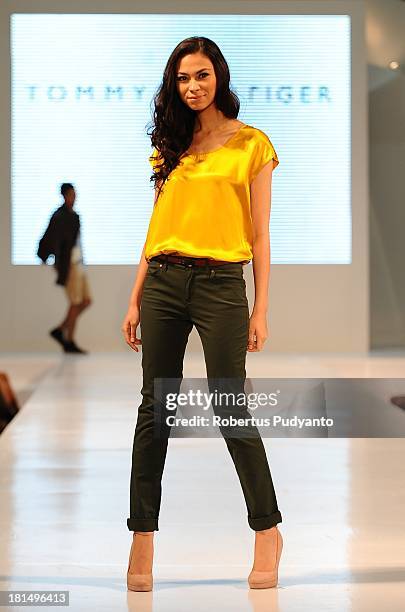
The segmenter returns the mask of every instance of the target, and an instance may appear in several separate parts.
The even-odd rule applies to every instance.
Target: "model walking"
[[[270,257],[269,226],[272,169],[278,164],[277,155],[267,135],[259,129],[238,121],[239,100],[229,87],[230,78],[228,66],[218,46],[205,37],[191,37],[179,43],[171,54],[164,71],[163,82],[155,98],[154,127],[151,138],[154,149],[151,159],[155,189],[155,203],[130,302],[122,327],[126,342],[135,350],[142,344],[143,398],[138,414],[133,446],[130,491],[130,515],[126,524],[133,533],[127,576],[128,590],[152,590],[153,536],[157,530],[161,498],[161,483],[168,442],[167,436],[154,437],[154,378],[183,378],[183,360],[189,334],[195,325],[202,341],[208,380],[220,378],[238,379],[244,384],[246,352],[260,351],[267,337],[267,310]],[[262,440],[256,427],[250,427],[250,437],[224,436],[240,481],[248,512],[248,524],[255,532],[254,564],[248,578],[250,588],[267,588],[277,586],[282,537],[276,525],[282,521]],[[255,302],[250,318],[242,265],[253,260],[255,287]],[[238,417],[250,415],[245,408],[234,406],[231,412]],[[141,340],[135,336],[139,322],[142,330]]]
[[[54,267],[57,272],[56,284],[64,287],[69,304],[68,311],[62,323],[48,333],[62,346],[64,352],[71,353],[87,354],[88,352],[77,345],[73,338],[77,321],[80,316],[92,303],[92,296],[83,258],[81,243],[80,218],[77,212],[73,210],[76,198],[76,192],[74,186],[70,183],[63,183],[60,188],[64,201],[54,212],[51,217],[46,230],[38,245],[37,254],[44,264],[52,253],[55,257]]]

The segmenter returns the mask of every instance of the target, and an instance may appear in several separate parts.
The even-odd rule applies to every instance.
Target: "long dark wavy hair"
[[[216,77],[216,91],[214,103],[219,110],[228,118],[232,119],[238,116],[240,105],[239,98],[230,88],[230,73],[228,65],[221,51],[214,41],[204,37],[194,36],[185,39],[178,44],[171,53],[164,70],[162,81],[152,101],[154,106],[152,123],[147,126],[153,130],[146,133],[151,137],[151,143],[159,152],[158,164],[150,178],[156,188],[161,180],[158,192],[158,198],[164,185],[173,169],[178,165],[181,155],[191,146],[197,113],[185,105],[179,95],[177,88],[177,72],[179,63],[183,56],[194,53],[201,52],[209,58],[213,65]]]

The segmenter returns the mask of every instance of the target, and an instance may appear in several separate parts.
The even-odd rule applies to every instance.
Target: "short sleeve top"
[[[223,261],[248,263],[253,258],[253,231],[250,204],[250,184],[264,166],[272,159],[274,169],[279,163],[278,157],[268,136],[260,129],[244,124],[225,144],[213,151],[193,154],[187,153],[182,156],[178,164],[170,174],[155,205],[150,221],[145,246],[145,257],[147,261],[157,254],[176,254],[192,257],[207,257]],[[155,147],[149,160],[153,168],[162,162]]]

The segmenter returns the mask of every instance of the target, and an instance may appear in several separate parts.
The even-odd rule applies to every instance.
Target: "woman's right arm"
[[[148,263],[145,258],[145,244],[144,244],[135,280],[131,293],[129,301],[129,309],[133,306],[140,307],[142,293],[144,281],[148,267]]]
[[[128,309],[121,328],[126,342],[131,348],[138,352],[138,349],[136,345],[141,344],[141,339],[136,337],[136,332],[140,319],[140,305],[144,281],[147,272],[148,264],[144,256],[145,248],[144,244],[134,285],[131,292]]]
[[[145,244],[144,244],[134,284],[130,296],[128,310],[123,322],[121,330],[124,334],[125,340],[128,345],[138,353],[138,349],[136,345],[142,344],[141,339],[136,337],[136,330],[139,324],[140,318],[140,306],[144,282],[148,267],[148,263],[145,258]],[[155,189],[154,201],[154,205],[156,204],[158,185]]]

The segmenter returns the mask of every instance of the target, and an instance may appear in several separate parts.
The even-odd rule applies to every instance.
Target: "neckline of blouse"
[[[200,152],[196,153],[189,153],[187,150],[185,153],[186,155],[194,157],[204,156],[219,151],[227,146],[242,130],[243,129],[247,127],[251,127],[247,124],[243,124],[243,125],[238,128],[238,129],[226,142],[216,149],[209,151]]]

